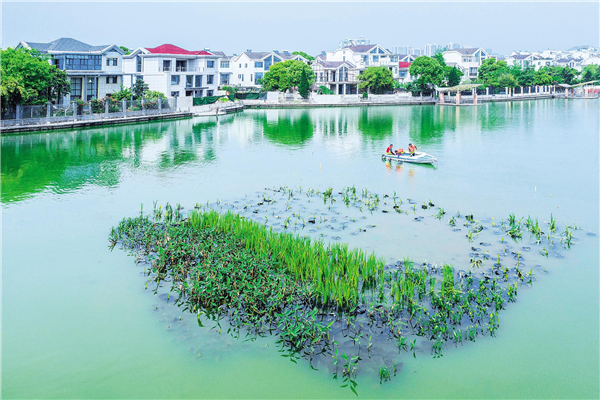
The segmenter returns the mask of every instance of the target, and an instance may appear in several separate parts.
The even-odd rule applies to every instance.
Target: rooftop
[[[20,42],[24,45],[37,50],[43,53],[52,52],[99,52],[109,47],[110,45],[93,46],[71,38],[61,38],[48,43],[28,42]]]

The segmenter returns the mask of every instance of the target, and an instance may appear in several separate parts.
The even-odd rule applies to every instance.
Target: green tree
[[[159,91],[152,91],[148,90],[145,94],[144,96],[146,100],[153,100],[161,98],[162,99],[166,98],[166,95]]]
[[[116,100],[118,101],[125,100],[130,100],[133,98],[133,94],[131,88],[125,88],[121,83],[120,89],[119,91],[112,93],[111,97]]]
[[[392,89],[394,84],[394,81],[392,73],[387,67],[383,66],[377,67],[368,67],[356,78],[360,82],[358,88],[363,91],[368,91],[377,94],[381,94]]]
[[[421,56],[416,58],[409,68],[409,73],[415,78],[413,82],[416,87],[421,91],[434,88],[432,86],[440,86],[443,82],[445,78],[445,72],[443,67],[436,58],[424,56]]]
[[[505,73],[500,74],[497,80],[499,87],[503,87],[513,88],[519,85],[515,77],[511,74],[507,72],[503,72]]]
[[[436,52],[433,58],[435,58],[442,67],[447,67],[447,65],[444,59],[442,52]]]
[[[599,80],[600,78],[600,66],[592,64],[584,67],[581,74],[582,78],[582,82],[588,82],[594,80]]]
[[[0,89],[2,108],[19,104],[43,104],[49,101],[58,100],[60,96],[69,93],[71,89],[67,74],[48,62],[50,57],[42,54],[36,50],[22,48],[16,49],[9,48],[0,51],[0,72],[1,80]]]
[[[127,55],[131,54],[131,52],[127,47],[123,46],[119,46],[121,50],[122,50],[126,53],[124,54]]]
[[[539,85],[550,85],[554,82],[552,78],[548,72],[542,69],[540,69],[535,73],[534,78],[534,84]]]
[[[312,64],[312,61],[316,60],[314,59],[316,58],[302,51],[295,51],[291,54],[298,55],[299,55],[303,57],[307,60],[309,64]]]
[[[483,84],[484,86],[501,87],[501,86],[498,80],[501,74],[508,73],[507,63],[502,60],[497,60],[493,58],[489,58],[484,60],[482,64],[478,70],[478,82]]]
[[[295,60],[287,60],[287,61],[276,63],[270,66],[269,70],[265,74],[262,81],[262,87],[268,91],[280,91],[284,92],[290,89],[297,88],[300,84],[302,73],[304,71],[307,77],[309,88],[314,81],[315,77],[310,66],[309,66],[303,62]]]
[[[300,82],[298,88],[299,94],[304,98],[308,98],[309,94],[310,86],[308,82],[308,78],[305,70],[303,69],[301,72],[301,77]]]
[[[137,99],[141,99],[148,90],[149,88],[147,84],[142,80],[144,79],[137,79],[134,84],[132,88],[133,99],[135,100]]]
[[[447,77],[447,83],[449,87],[455,86],[460,84],[463,74],[460,70],[455,67],[450,67],[449,70]]]

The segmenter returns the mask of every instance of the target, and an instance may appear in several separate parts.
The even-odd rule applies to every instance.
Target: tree
[[[71,89],[68,74],[48,62],[50,57],[42,54],[38,51],[22,48],[16,49],[9,48],[0,51],[0,72],[1,80],[0,89],[2,106],[3,110],[8,106],[13,106],[17,104],[43,104],[48,101],[59,100],[60,96],[69,93]]]
[[[416,78],[413,82],[418,89],[422,91],[425,90],[430,89],[434,86],[440,86],[445,79],[444,68],[440,64],[436,58],[421,56],[416,58],[409,68],[410,75]]]
[[[315,60],[315,59],[316,58],[302,51],[295,51],[291,54],[298,55],[299,55],[303,57],[307,60],[309,65]]]
[[[144,96],[146,100],[153,100],[161,98],[162,99],[166,98],[166,95],[159,91],[152,91],[148,90],[145,94]]]
[[[548,74],[548,72],[542,69],[541,69],[535,73],[534,78],[534,83],[537,85],[550,85],[554,82],[553,81],[552,77]]]
[[[301,72],[301,77],[300,82],[298,88],[299,93],[302,97],[303,98],[308,98],[309,94],[310,86],[308,82],[308,78],[305,70],[303,69]]]
[[[112,93],[111,97],[116,100],[118,101],[125,100],[130,100],[133,98],[133,94],[131,88],[125,88],[121,83],[120,89],[119,91]]]
[[[447,65],[444,59],[442,52],[436,52],[433,58],[435,58],[442,67],[447,67]]]
[[[501,87],[505,87],[512,88],[518,86],[518,83],[515,77],[511,74],[507,72],[500,74],[497,80],[499,86]]]
[[[147,84],[141,79],[138,78],[135,82],[132,88],[133,100],[137,99],[142,98],[149,88]]]
[[[280,91],[284,92],[299,86],[302,73],[304,71],[307,77],[309,88],[314,81],[315,77],[310,66],[298,60],[287,60],[287,61],[276,63],[270,66],[269,71],[266,72],[263,78],[262,83],[263,88],[268,91]]]
[[[119,46],[121,50],[122,50],[126,53],[124,54],[127,55],[131,54],[130,50],[127,47],[123,46]]]
[[[360,90],[366,91],[377,94],[381,94],[392,89],[393,87],[394,81],[392,73],[387,67],[383,66],[377,67],[369,67],[356,78],[360,82],[358,86]]]
[[[582,82],[588,82],[594,80],[599,80],[600,78],[600,66],[592,64],[584,67],[581,74],[582,78]]]
[[[455,86],[460,84],[463,74],[460,70],[455,67],[451,67],[447,76],[447,83],[449,87]]]
[[[489,58],[484,60],[482,64],[478,70],[478,81],[485,86],[499,87],[503,86],[498,81],[500,75],[508,72],[507,63],[501,59],[500,61],[493,58]]]

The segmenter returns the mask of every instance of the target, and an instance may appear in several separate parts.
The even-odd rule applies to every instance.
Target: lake
[[[202,118],[1,137],[3,250],[2,257],[2,398],[355,398],[325,371],[312,371],[304,360],[293,363],[279,355],[272,336],[249,342],[196,325],[195,316],[179,312],[146,289],[143,268],[124,252],[107,248],[109,231],[124,217],[151,210],[153,202],[177,204],[191,210],[196,202],[231,201],[279,186],[341,190],[350,185],[383,194],[395,192],[420,203],[431,200],[448,211],[467,213],[483,218],[507,218],[510,213],[547,221],[552,214],[561,229],[567,224],[578,224],[575,247],[561,252],[562,258],[549,257],[533,286],[520,290],[518,300],[501,313],[497,338],[486,337],[457,347],[448,343],[443,357],[434,359],[427,351],[414,358],[408,352],[398,355],[400,371],[390,382],[380,384],[375,374],[358,374],[360,398],[597,398],[599,391],[599,117],[599,100],[550,99],[509,103],[488,103],[475,107],[407,106],[273,110],[251,110],[218,118]],[[394,222],[391,216],[375,215],[376,227],[364,235],[342,237],[352,246],[372,250],[392,262],[407,256],[420,261],[464,263],[455,253],[456,241],[443,225]],[[410,141],[439,160],[437,167],[382,162],[380,156],[390,143],[406,150]]]

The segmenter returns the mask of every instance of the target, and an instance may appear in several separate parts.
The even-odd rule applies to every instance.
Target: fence
[[[1,124],[2,127],[22,125],[31,125],[107,119],[165,114],[177,112],[177,99],[157,99],[125,100],[119,101],[109,98],[104,99],[94,99],[90,102],[76,101],[66,105],[53,105],[49,103],[45,105],[19,106],[12,107],[3,112]]]

